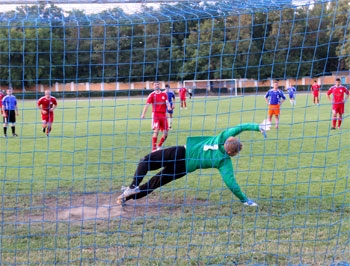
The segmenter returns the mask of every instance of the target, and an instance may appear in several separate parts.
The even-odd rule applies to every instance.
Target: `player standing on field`
[[[294,86],[290,86],[292,87],[289,87],[286,89],[289,95],[289,97],[291,105],[296,105],[296,88]]]
[[[320,88],[320,84],[319,86],[316,80],[314,80],[314,82],[312,86],[311,85],[311,89],[313,93],[313,104],[316,105],[316,104],[319,105],[319,98]]]
[[[1,90],[0,93],[0,113],[2,116],[2,100],[5,96],[5,95]]]
[[[273,88],[268,91],[265,96],[265,100],[268,105],[268,119],[270,123],[271,121],[273,116],[275,116],[275,128],[278,129],[280,111],[280,107],[285,100],[286,99],[282,91],[278,87],[278,82],[276,79],[273,83]]]
[[[18,110],[16,97],[13,95],[13,91],[12,87],[7,89],[7,94],[2,100],[2,107],[3,125],[3,129],[5,139],[7,136],[7,127],[9,123],[11,124],[12,134],[14,137],[18,136],[15,132],[16,115],[17,117],[18,115]]]
[[[40,110],[41,110],[42,124],[42,130],[45,134],[45,131],[48,137],[52,129],[52,125],[54,120],[54,110],[57,106],[57,101],[55,97],[51,96],[51,91],[49,90],[45,90],[45,96],[42,97],[38,100],[37,105]]]
[[[169,130],[172,130],[172,125],[173,111],[175,108],[175,93],[171,90],[169,85],[165,85],[165,90],[167,94],[169,103],[171,108],[171,110],[168,110],[167,108],[168,118],[168,122]]]
[[[180,108],[182,109],[184,109],[182,108],[187,109],[186,97],[188,92],[186,87],[182,86],[178,91],[179,92],[180,102]]]
[[[341,79],[337,78],[334,85],[328,90],[327,95],[327,96],[329,100],[332,104],[332,130],[336,129],[336,123],[338,119],[338,129],[340,129],[342,122],[342,116],[344,113],[346,100],[349,98],[349,91],[345,86],[341,85]],[[333,95],[333,99],[331,99],[331,94]],[[344,98],[345,94],[347,96]]]
[[[167,93],[161,91],[158,82],[153,82],[154,90],[148,97],[142,113],[141,115],[141,119],[145,118],[145,115],[150,105],[152,105],[152,127],[153,131],[152,140],[152,151],[154,151],[161,148],[166,139],[168,135],[168,124],[166,112],[171,109],[168,99]],[[157,142],[159,131],[163,131],[163,134],[157,146]]]

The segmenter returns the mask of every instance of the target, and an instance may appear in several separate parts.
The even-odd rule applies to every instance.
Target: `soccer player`
[[[327,95],[327,96],[329,100],[332,104],[332,125],[331,129],[334,130],[336,129],[336,123],[338,119],[338,129],[340,129],[342,122],[342,117],[344,113],[345,107],[345,102],[349,97],[349,91],[345,86],[341,85],[341,79],[337,78],[334,85],[328,90]],[[333,95],[333,99],[332,99],[330,95]]]
[[[3,123],[3,127],[4,137],[7,138],[7,129],[9,122],[11,125],[12,134],[15,138],[16,137],[18,136],[15,131],[16,117],[17,116],[19,115],[18,110],[16,97],[13,94],[13,89],[8,87],[7,91],[7,95],[2,99],[2,109]]]
[[[152,105],[152,128],[153,132],[152,139],[152,151],[156,151],[156,150],[161,148],[166,139],[168,135],[168,125],[166,111],[171,109],[168,99],[167,93],[161,91],[159,86],[159,82],[153,82],[154,90],[148,97],[146,101],[146,104],[141,115],[141,119],[145,118],[146,113],[150,105]],[[157,146],[157,142],[159,131],[163,131],[163,134]]]
[[[289,87],[286,89],[289,95],[290,102],[292,106],[295,105],[296,105],[296,88],[292,86],[290,87]]]
[[[180,109],[187,109],[186,97],[188,92],[187,88],[183,86],[177,91],[179,92],[180,102]]]
[[[278,87],[278,82],[276,79],[273,83],[273,88],[268,91],[265,96],[265,100],[268,105],[268,120],[271,122],[273,116],[275,116],[275,128],[278,129],[280,111],[280,107],[285,100],[286,99],[282,91]]]
[[[51,96],[51,91],[47,89],[46,91],[45,89],[45,96],[42,97],[38,100],[37,105],[40,110],[41,110],[42,124],[42,130],[48,137],[52,129],[52,125],[54,120],[54,110],[57,106],[57,101],[55,97]]]
[[[4,95],[3,91],[0,90],[0,113],[2,116],[2,100],[5,96],[5,93]]]
[[[148,154],[141,159],[135,172],[133,180],[129,187],[122,187],[123,192],[117,199],[117,204],[121,204],[131,199],[139,199],[146,196],[158,188],[184,176],[198,169],[203,169],[214,168],[218,169],[225,183],[232,193],[244,204],[250,206],[257,206],[257,204],[243,193],[235,179],[233,166],[230,158],[236,155],[242,150],[242,144],[235,136],[244,131],[260,131],[266,137],[266,130],[270,130],[271,123],[265,120],[261,124],[249,123],[243,124],[227,129],[216,136],[208,136],[188,137],[186,145],[169,147],[165,149]],[[156,170],[162,168],[162,169],[144,184],[140,185],[147,172]]]
[[[172,125],[173,111],[175,108],[175,93],[171,90],[169,85],[165,85],[165,90],[167,94],[169,103],[171,108],[171,110],[169,110],[167,109],[168,118],[168,122],[169,130],[172,130]]]
[[[316,105],[316,104],[319,105],[319,98],[320,88],[320,84],[319,86],[316,80],[314,80],[314,82],[312,86],[311,85],[311,89],[313,93],[313,104]]]
[[[193,89],[188,89],[189,99],[191,99],[193,95],[192,90]]]

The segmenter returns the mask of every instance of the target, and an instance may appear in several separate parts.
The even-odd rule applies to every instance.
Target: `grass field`
[[[346,104],[346,112],[342,130],[330,131],[331,107],[323,94],[321,106],[313,106],[309,95],[298,95],[297,104],[293,109],[287,100],[282,107],[280,129],[271,129],[266,140],[257,132],[245,132],[240,135],[244,148],[240,155],[232,159],[237,180],[244,192],[260,205],[256,208],[243,206],[226,187],[217,170],[199,170],[158,190],[146,199],[129,202],[124,208],[114,205],[122,185],[129,185],[139,159],[150,151],[151,138],[150,121],[151,111],[147,115],[148,119],[139,120],[145,99],[140,98],[68,100],[60,99],[51,136],[47,138],[41,131],[40,114],[33,101],[19,101],[20,114],[17,126],[18,138],[0,139],[1,168],[0,229],[0,265],[108,265],[252,265],[330,265],[350,261],[350,191],[349,187],[350,123],[349,117],[350,105]],[[186,136],[214,135],[231,126],[249,122],[260,123],[267,115],[267,108],[262,95],[241,97],[196,97],[188,102],[188,110],[175,109],[173,128],[164,146],[185,144]],[[85,214],[62,216],[63,212],[84,211],[84,207],[96,210],[96,215],[83,218]],[[102,212],[104,207],[106,216],[99,216],[97,209]]]

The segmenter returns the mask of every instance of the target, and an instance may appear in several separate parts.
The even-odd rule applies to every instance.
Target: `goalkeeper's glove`
[[[265,139],[267,137],[266,135],[266,131],[270,130],[271,128],[271,122],[265,119],[259,126],[260,131],[263,135]]]
[[[250,199],[247,200],[247,201],[243,203],[243,204],[247,206],[251,206],[254,207],[259,205]]]

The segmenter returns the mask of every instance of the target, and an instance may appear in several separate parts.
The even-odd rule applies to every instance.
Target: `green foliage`
[[[87,14],[78,10],[67,12],[53,5],[27,6],[18,7],[16,12],[7,12],[0,18],[0,73],[4,84],[10,83],[16,88],[24,88],[37,84],[46,84],[76,82],[126,82],[133,81],[195,79],[249,78],[261,80],[271,78],[281,78],[319,75],[323,73],[346,69],[348,65],[348,43],[349,25],[346,0],[324,3],[287,9],[240,13],[212,8],[209,2],[203,6],[195,2],[185,7],[180,3],[174,6],[163,4],[158,11],[150,9],[144,14],[126,14],[120,9],[114,9],[96,14]],[[196,15],[185,10],[195,10],[202,15]]]

